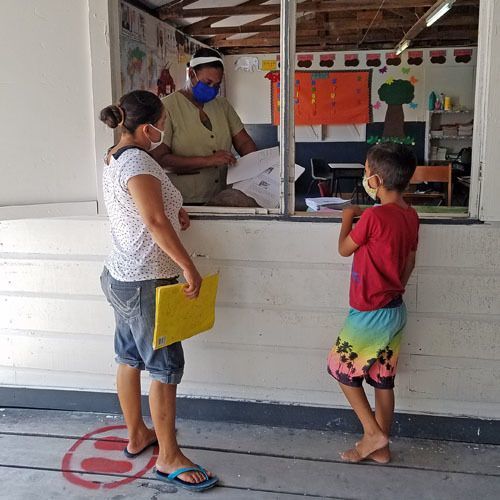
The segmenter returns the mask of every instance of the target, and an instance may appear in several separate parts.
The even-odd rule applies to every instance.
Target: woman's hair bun
[[[122,123],[123,113],[117,105],[111,105],[101,110],[100,115],[100,120],[103,122],[109,127],[113,129],[118,127]]]

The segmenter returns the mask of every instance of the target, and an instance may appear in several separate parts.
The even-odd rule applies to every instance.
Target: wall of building
[[[335,249],[339,228],[338,223],[309,223],[270,221],[218,221],[198,220],[185,238],[187,247],[201,256],[196,260],[202,271],[220,270],[221,278],[215,330],[185,342],[187,365],[180,395],[274,401],[285,403],[345,407],[345,400],[326,371],[325,360],[347,311],[350,260],[339,257]],[[107,221],[103,217],[75,220],[64,219],[4,221],[0,225],[0,385],[109,391],[115,390],[113,351],[114,317],[100,290],[99,276],[108,247]],[[500,409],[498,333],[500,329],[500,225],[451,226],[423,225],[416,272],[411,279],[406,297],[410,313],[397,380],[398,409],[402,411],[497,418]]]

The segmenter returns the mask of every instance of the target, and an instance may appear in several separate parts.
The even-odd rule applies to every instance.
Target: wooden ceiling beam
[[[213,24],[224,20],[234,14],[234,9],[231,15],[227,15],[215,17],[207,17],[197,22],[184,27],[179,28],[186,34],[193,36],[197,36],[199,30],[209,27]],[[242,7],[247,7],[258,6],[268,0],[248,0],[240,5]],[[159,13],[159,17],[164,20],[161,13]]]
[[[160,19],[164,20],[184,18],[215,17],[228,17],[234,15],[280,14],[280,4],[248,5],[246,1],[245,3],[230,7],[219,7],[197,8],[185,9],[177,7],[162,7],[158,12]],[[345,0],[341,1],[331,0],[307,0],[297,4],[297,13],[310,12],[331,12],[358,9],[372,10],[374,4],[371,0],[349,1]],[[384,4],[384,8],[401,9],[407,9],[414,6],[425,7],[429,7],[435,3],[431,0],[411,0],[411,2],[406,3],[399,0],[387,0]],[[478,0],[462,0],[461,5],[469,3],[475,4]]]
[[[280,10],[280,4],[251,5],[247,2],[231,7],[211,7],[192,9],[185,9],[177,7],[163,7],[159,9],[158,14],[160,18],[165,21],[171,19],[187,19],[195,17],[227,17],[236,15],[279,14]],[[373,1],[367,0],[308,0],[297,4],[297,13],[334,12],[341,12],[347,10],[367,10],[372,11],[374,5]],[[432,6],[435,2],[432,0],[412,0],[407,2],[403,2],[399,0],[386,0],[382,8],[394,10],[417,8],[427,8]],[[478,5],[478,0],[462,0],[455,5]]]
[[[241,26],[211,27],[202,28],[196,33],[192,33],[196,36],[231,35],[249,33],[262,33],[279,34],[280,30],[280,25],[263,25],[253,22]],[[301,25],[297,26],[297,34],[308,34],[312,35],[321,31],[332,32],[336,32],[349,31],[354,29],[359,30],[367,29],[370,23],[360,23],[354,19],[348,21],[336,21],[318,24],[310,23],[303,23],[309,28],[301,28]],[[449,17],[441,21],[439,26],[464,26],[478,24],[478,17],[472,16]],[[409,29],[412,25],[413,21],[408,20],[386,19],[387,20],[373,23],[372,29],[396,28]]]
[[[433,31],[429,30],[421,34],[414,42],[421,42],[427,40],[439,40],[441,46],[448,41],[451,44],[458,40],[473,40],[477,38],[477,29],[471,29],[464,26],[462,30],[438,31]],[[272,37],[251,37],[251,38],[231,40],[224,40],[220,41],[217,47],[222,48],[238,47],[242,48],[255,47],[279,47],[280,38]],[[316,37],[318,44],[325,43],[330,45],[341,44],[358,44],[359,38],[354,35],[341,36],[343,37],[327,36],[322,38]],[[386,33],[385,31],[371,31],[363,45],[384,42],[391,43],[394,48],[394,36]],[[298,36],[297,39],[297,50],[303,46],[311,46],[315,44],[315,38]],[[360,49],[363,47],[356,47]]]

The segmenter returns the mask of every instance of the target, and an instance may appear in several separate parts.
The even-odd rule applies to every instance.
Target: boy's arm
[[[359,246],[353,240],[350,236],[352,229],[354,218],[361,215],[362,209],[356,205],[343,210],[342,215],[342,224],[339,237],[338,248],[339,254],[344,257],[347,257],[353,254]]]
[[[415,251],[410,252],[410,253],[401,277],[401,281],[403,286],[406,287],[408,281],[410,277],[415,266],[416,255]]]

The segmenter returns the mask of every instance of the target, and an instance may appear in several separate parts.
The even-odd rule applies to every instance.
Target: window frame
[[[279,209],[231,207],[184,206],[194,218],[217,220],[227,219],[284,220],[302,222],[330,222],[337,223],[341,220],[339,216],[299,213],[295,212],[295,180],[294,176],[295,156],[295,130],[293,94],[296,48],[296,24],[297,0],[280,0],[280,76],[282,101],[287,104],[280,107],[280,126],[278,130],[280,151],[280,200]],[[482,166],[484,153],[480,139],[485,126],[484,113],[486,106],[487,89],[484,84],[488,82],[487,54],[483,54],[481,49],[491,35],[492,26],[488,13],[492,8],[492,0],[481,0],[478,43],[478,68],[476,76],[476,90],[474,116],[474,131],[472,149],[471,188],[467,214],[449,214],[419,213],[420,219],[444,224],[449,223],[473,223],[480,220]],[[108,0],[110,61],[107,73],[112,99],[117,99],[121,93],[119,34],[120,30],[120,0]],[[98,155],[100,150],[97,146],[110,143],[109,134],[104,135],[99,121],[96,125],[96,149]],[[102,187],[98,181],[98,215],[106,215],[102,197]],[[101,66],[98,79],[93,60],[92,65],[93,81],[102,81],[103,77]],[[97,178],[100,179],[102,174],[101,158],[96,156],[97,168]],[[92,6],[100,3],[99,0],[89,0],[89,6],[92,13]],[[94,33],[91,19],[90,23],[91,47]],[[98,117],[98,110],[94,109],[94,114]]]

